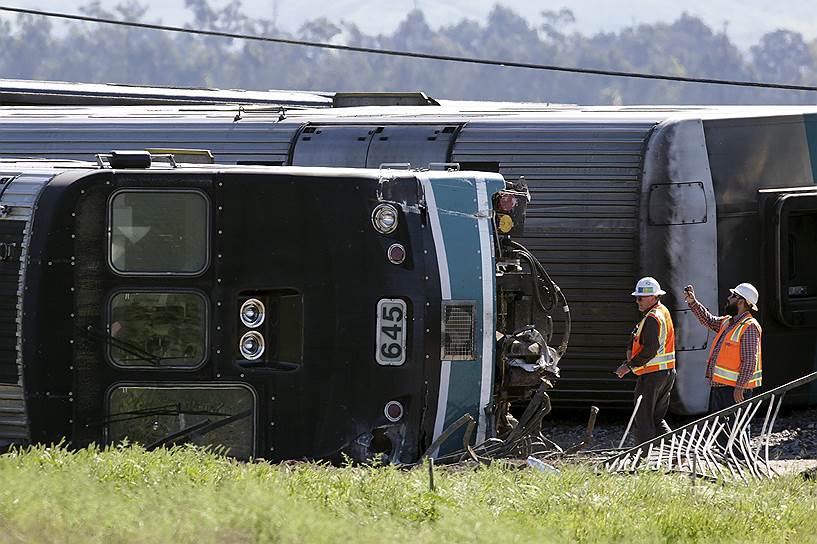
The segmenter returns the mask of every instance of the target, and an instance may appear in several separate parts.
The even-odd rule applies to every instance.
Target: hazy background
[[[208,0],[140,0],[87,2],[80,0],[8,0],[4,5],[194,27],[367,46],[590,68],[664,73],[687,76],[746,79],[813,85],[817,80],[817,2],[712,1],[694,0],[676,4],[654,0],[639,2],[577,0],[567,3],[539,3],[521,0],[450,0],[444,5],[426,0],[360,1]],[[551,101],[594,104],[677,103],[814,103],[817,93],[741,89],[699,84],[683,84],[412,60],[200,37],[82,23],[72,23],[0,12],[0,78],[38,79],[260,89],[345,90],[422,90],[438,98]]]
[[[577,18],[573,29],[584,34],[615,31],[642,23],[670,22],[685,12],[697,17],[713,29],[722,30],[725,26],[727,35],[738,48],[747,50],[762,35],[780,28],[801,33],[809,41],[817,36],[817,2],[783,0],[778,2],[763,0],[687,0],[683,2],[660,0],[625,1],[621,0],[574,0],[562,2],[535,2],[528,0],[505,0],[498,3],[529,19],[536,19],[542,11],[569,8]],[[323,17],[335,21],[345,20],[355,24],[366,34],[392,33],[409,12],[420,8],[432,28],[436,28],[467,18],[484,23],[496,0],[447,0],[443,2],[427,0],[378,0],[370,1],[348,0],[244,0],[240,3],[246,13],[274,21],[282,31],[296,32],[307,20]],[[149,10],[147,20],[161,20],[167,24],[181,24],[192,20],[183,0],[143,0]],[[77,12],[79,7],[90,3],[82,0],[10,0],[3,5],[53,11]],[[230,0],[213,0],[209,4],[218,9],[229,4]],[[99,3],[109,9],[121,2],[106,0]]]

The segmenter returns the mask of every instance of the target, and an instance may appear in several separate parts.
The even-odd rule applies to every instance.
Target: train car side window
[[[781,322],[790,327],[812,327],[817,325],[817,267],[815,256],[817,249],[817,193],[805,189],[778,196],[770,230],[774,237],[774,246],[772,267],[774,271],[774,284],[777,290],[777,316]]]
[[[788,281],[787,294],[790,299],[798,298],[802,299],[817,296],[817,263],[815,257],[817,250],[817,213],[809,213],[791,214],[788,219],[788,231],[787,274],[785,279]]]
[[[207,350],[207,306],[205,297],[197,292],[174,291],[170,292],[142,291],[119,291],[112,296],[109,303],[108,331],[110,339],[108,343],[108,359],[114,366],[152,369],[181,368],[188,369],[200,366],[204,361]]]
[[[191,190],[124,190],[114,193],[109,202],[109,264],[119,274],[144,275],[194,275],[203,272],[208,264],[209,203],[207,198],[202,192]]]
[[[182,385],[166,386],[142,384],[116,386],[110,390],[108,397],[105,434],[107,444],[118,443],[126,439],[132,443],[139,443],[149,450],[176,444],[190,443],[202,446],[210,445],[224,448],[227,455],[240,459],[248,459],[254,455],[255,443],[255,393],[251,388],[241,385]]]

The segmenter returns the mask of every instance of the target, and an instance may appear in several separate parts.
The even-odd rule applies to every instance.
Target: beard
[[[734,302],[727,302],[724,308],[724,312],[728,315],[733,317],[737,316],[738,312],[737,304]]]

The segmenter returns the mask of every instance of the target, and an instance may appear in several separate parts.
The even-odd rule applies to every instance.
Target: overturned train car
[[[561,362],[562,374],[553,402],[572,405],[632,406],[632,381],[618,380],[611,372],[624,355],[624,347],[638,315],[629,293],[639,276],[654,275],[669,292],[666,300],[676,325],[678,377],[672,409],[689,415],[706,411],[708,390],[703,372],[712,336],[692,318],[681,298],[681,287],[692,282],[701,300],[715,312],[732,286],[746,280],[757,285],[761,294],[759,318],[763,327],[764,385],[778,385],[817,369],[817,266],[815,262],[815,183],[817,168],[817,107],[593,107],[448,102],[416,107],[385,106],[379,99],[366,108],[365,96],[356,97],[357,106],[271,114],[250,108],[176,112],[139,109],[0,111],[0,155],[44,155],[89,159],[104,143],[105,148],[194,147],[212,149],[218,162],[359,167],[404,161],[420,167],[433,162],[457,162],[465,169],[499,172],[508,180],[524,179],[532,195],[522,241],[545,266],[570,299],[574,322],[570,351]],[[817,402],[817,389],[789,394],[797,402]]]
[[[367,460],[379,454],[394,462],[413,462],[452,421],[469,412],[478,423],[476,440],[493,436],[505,403],[524,399],[544,383],[552,384],[559,355],[540,335],[530,342],[530,326],[540,322],[547,336],[550,322],[535,300],[550,289],[523,249],[506,238],[523,224],[527,193],[496,174],[348,169],[245,167],[155,164],[147,153],[114,153],[95,163],[0,160],[0,271],[3,288],[0,298],[0,446],[66,440],[73,446],[128,440],[152,448],[185,442],[221,446],[237,457],[350,459]],[[440,447],[442,452],[458,447],[454,437]],[[506,218],[499,229],[495,216]]]

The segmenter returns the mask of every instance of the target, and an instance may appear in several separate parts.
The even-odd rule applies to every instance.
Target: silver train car
[[[146,108],[0,109],[0,156],[89,159],[100,149],[199,148],[212,150],[217,162],[245,164],[375,167],[385,163],[408,163],[417,168],[434,163],[458,163],[462,169],[499,172],[508,180],[524,179],[532,195],[526,219],[524,243],[544,265],[570,300],[573,323],[570,348],[561,363],[562,377],[552,399],[563,405],[631,406],[632,381],[618,380],[611,372],[624,356],[625,343],[638,314],[629,294],[638,276],[654,275],[669,292],[666,299],[676,325],[678,377],[672,410],[680,414],[699,414],[707,408],[708,389],[703,372],[713,335],[699,326],[682,301],[681,287],[692,282],[700,299],[715,312],[732,286],[746,280],[760,287],[760,319],[763,326],[764,386],[775,386],[817,369],[817,186],[817,107],[594,107],[442,101],[421,106],[389,106],[375,96],[370,107],[360,95],[347,107],[279,112],[250,107]],[[817,402],[817,388],[791,398],[798,402]]]

